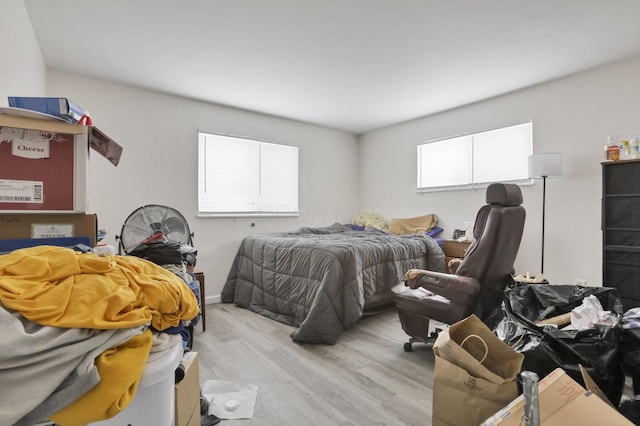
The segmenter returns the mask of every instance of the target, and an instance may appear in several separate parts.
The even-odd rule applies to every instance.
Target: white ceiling
[[[597,66],[640,55],[640,0],[172,0],[24,0],[48,68],[313,123],[359,134],[366,131],[464,105]]]

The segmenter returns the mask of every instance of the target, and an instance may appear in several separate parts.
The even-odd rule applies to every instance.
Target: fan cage
[[[122,226],[121,233],[119,239],[119,253],[123,252],[127,254],[144,243],[152,240],[156,237],[164,236],[169,241],[192,246],[192,239],[193,235],[185,218],[179,211],[174,208],[168,206],[155,204],[150,204],[138,208],[129,215]]]

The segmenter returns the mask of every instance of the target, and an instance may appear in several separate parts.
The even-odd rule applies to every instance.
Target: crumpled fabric
[[[624,312],[621,322],[623,328],[627,329],[631,329],[640,328],[640,307],[634,307]]]
[[[2,348],[0,354],[0,425],[31,426],[67,405],[97,384],[100,378],[94,363],[96,357],[109,348],[120,345],[132,337],[143,332],[144,327],[110,330],[94,330],[83,328],[64,328],[45,326],[34,323],[15,311],[9,311],[0,305],[0,330],[2,330]]]
[[[96,359],[95,363],[101,379],[97,385],[70,404],[48,417],[57,424],[68,426],[82,426],[96,421],[108,419],[122,412],[134,398],[152,346],[153,338],[151,330],[147,330],[143,333],[135,336],[119,346],[106,350]]]
[[[91,253],[80,253],[68,248],[51,246],[38,246],[19,250],[0,256],[0,301],[5,307],[19,311],[26,318],[38,324],[60,327],[106,329],[126,328],[150,324],[157,330],[179,325],[180,321],[193,319],[199,312],[198,299],[180,277],[149,261],[132,256],[107,255],[101,256]]]

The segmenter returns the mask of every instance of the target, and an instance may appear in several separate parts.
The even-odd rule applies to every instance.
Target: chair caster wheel
[[[406,343],[404,343],[404,351],[409,352],[413,351],[412,350],[412,343],[408,342]]]

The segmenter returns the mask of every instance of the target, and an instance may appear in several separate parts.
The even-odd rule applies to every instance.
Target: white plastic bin
[[[174,399],[175,371],[182,359],[183,349],[181,342],[178,343],[166,351],[151,353],[144,369],[136,394],[128,406],[120,413],[110,419],[93,423],[91,425],[102,426],[174,426]]]

